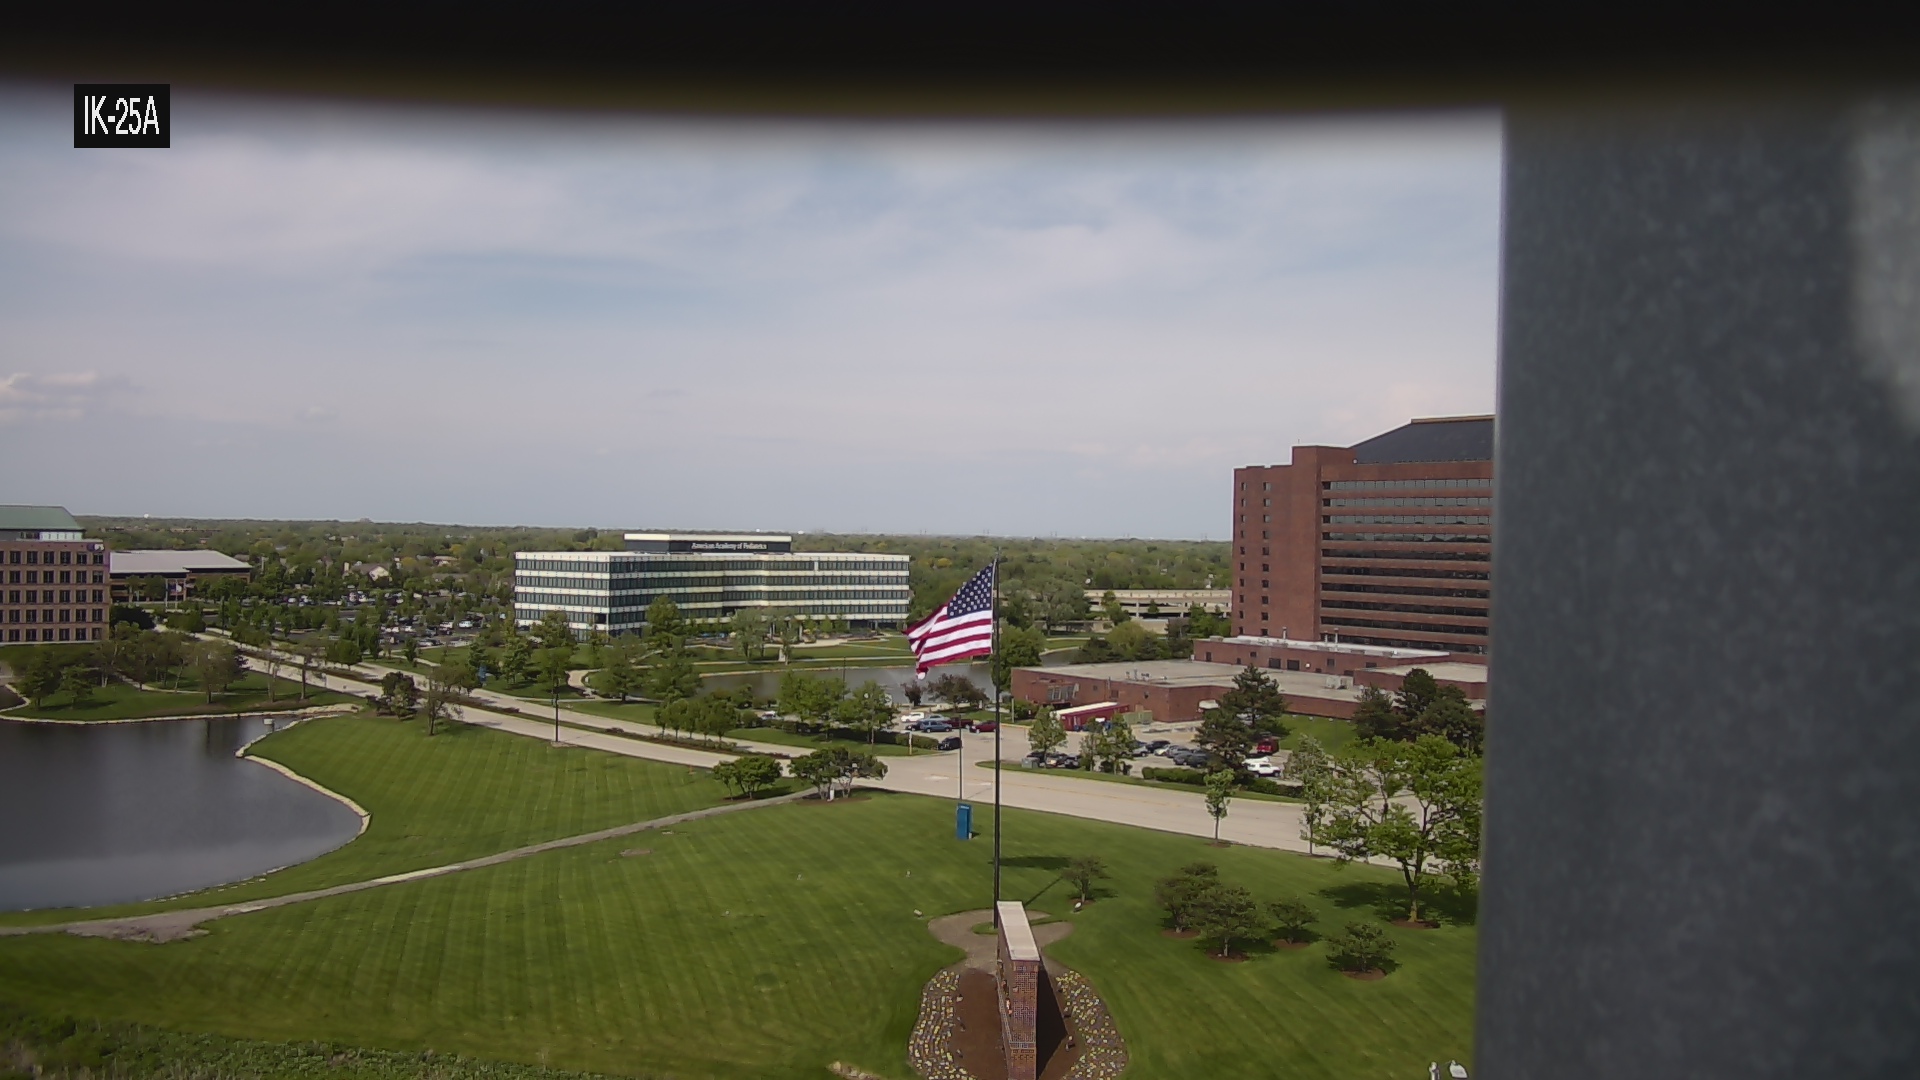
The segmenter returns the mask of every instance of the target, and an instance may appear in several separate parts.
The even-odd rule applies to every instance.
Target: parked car
[[[1139,757],[1146,756],[1149,752],[1147,744],[1141,741],[1137,740],[1133,743],[1132,754],[1133,757]]]
[[[918,729],[927,733],[944,733],[954,731],[953,726],[944,720],[925,720]]]
[[[1164,739],[1155,739],[1147,742],[1146,746],[1149,753],[1159,754],[1171,745],[1169,741]]]
[[[941,751],[949,751],[960,750],[962,743],[962,739],[956,735],[941,739],[937,745],[937,749]]]
[[[928,716],[925,712],[917,711],[913,711],[903,715],[898,719],[910,728],[915,728],[915,726],[927,720]]]
[[[1279,750],[1279,743],[1277,739],[1271,736],[1263,736],[1256,742],[1255,753],[1262,756],[1270,755]]]
[[[1023,767],[1036,769],[1046,767],[1046,761],[1040,754],[1029,754],[1021,760],[1019,764]]]
[[[1281,769],[1269,759],[1263,758],[1248,759],[1245,763],[1245,770],[1256,777],[1272,777],[1280,774]]]
[[[1080,766],[1080,757],[1068,754],[1059,756],[1054,767],[1066,769],[1078,769]]]
[[[978,732],[993,732],[997,730],[997,722],[992,720],[983,720],[970,725],[971,730]]]

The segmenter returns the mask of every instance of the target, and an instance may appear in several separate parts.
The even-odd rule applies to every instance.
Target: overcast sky
[[[1420,416],[1492,411],[1501,135],[1493,114],[1159,125],[729,123],[337,105],[173,94],[171,150],[74,150],[69,86],[0,88],[0,502],[59,503],[78,513],[644,527],[1216,538],[1226,535],[1231,468],[1286,460],[1294,443],[1348,444]]]

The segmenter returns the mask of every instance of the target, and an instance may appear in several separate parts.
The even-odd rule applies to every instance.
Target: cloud
[[[105,376],[93,371],[45,374],[18,372],[0,378],[0,422],[17,422],[23,420],[75,420],[87,415],[127,388],[127,379]]]

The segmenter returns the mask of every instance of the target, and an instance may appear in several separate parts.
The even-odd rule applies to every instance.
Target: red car
[[[1261,738],[1256,742],[1255,755],[1269,755],[1279,750],[1279,741],[1271,736]]]
[[[970,730],[977,732],[992,732],[997,730],[997,721],[985,720],[976,723],[970,726]]]

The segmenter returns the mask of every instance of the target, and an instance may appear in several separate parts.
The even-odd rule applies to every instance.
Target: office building
[[[0,506],[0,561],[4,574],[4,592],[0,594],[0,638],[10,644],[98,641],[104,638],[108,623],[108,547],[103,541],[86,539],[78,522],[60,506]]]
[[[232,577],[244,583],[249,580],[252,568],[249,563],[215,551],[199,549],[112,551],[109,556],[109,578],[114,602],[126,602],[132,599],[135,583],[143,579],[156,579],[164,586],[164,596],[154,595],[142,598],[156,600],[180,600],[192,596],[208,581]]]
[[[1419,419],[1351,447],[1297,446],[1289,464],[1236,469],[1233,490],[1233,625],[1236,635],[1277,640],[1334,641],[1485,656],[1489,628],[1494,421],[1490,416]]]
[[[517,552],[514,588],[517,623],[535,624],[550,610],[564,611],[577,634],[598,630],[611,634],[642,630],[647,607],[658,597],[672,598],[684,617],[697,623],[719,624],[744,608],[790,614],[813,620],[835,618],[857,627],[895,626],[907,620],[909,556],[879,553],[793,552],[791,536],[758,534],[628,533],[621,552]]]

